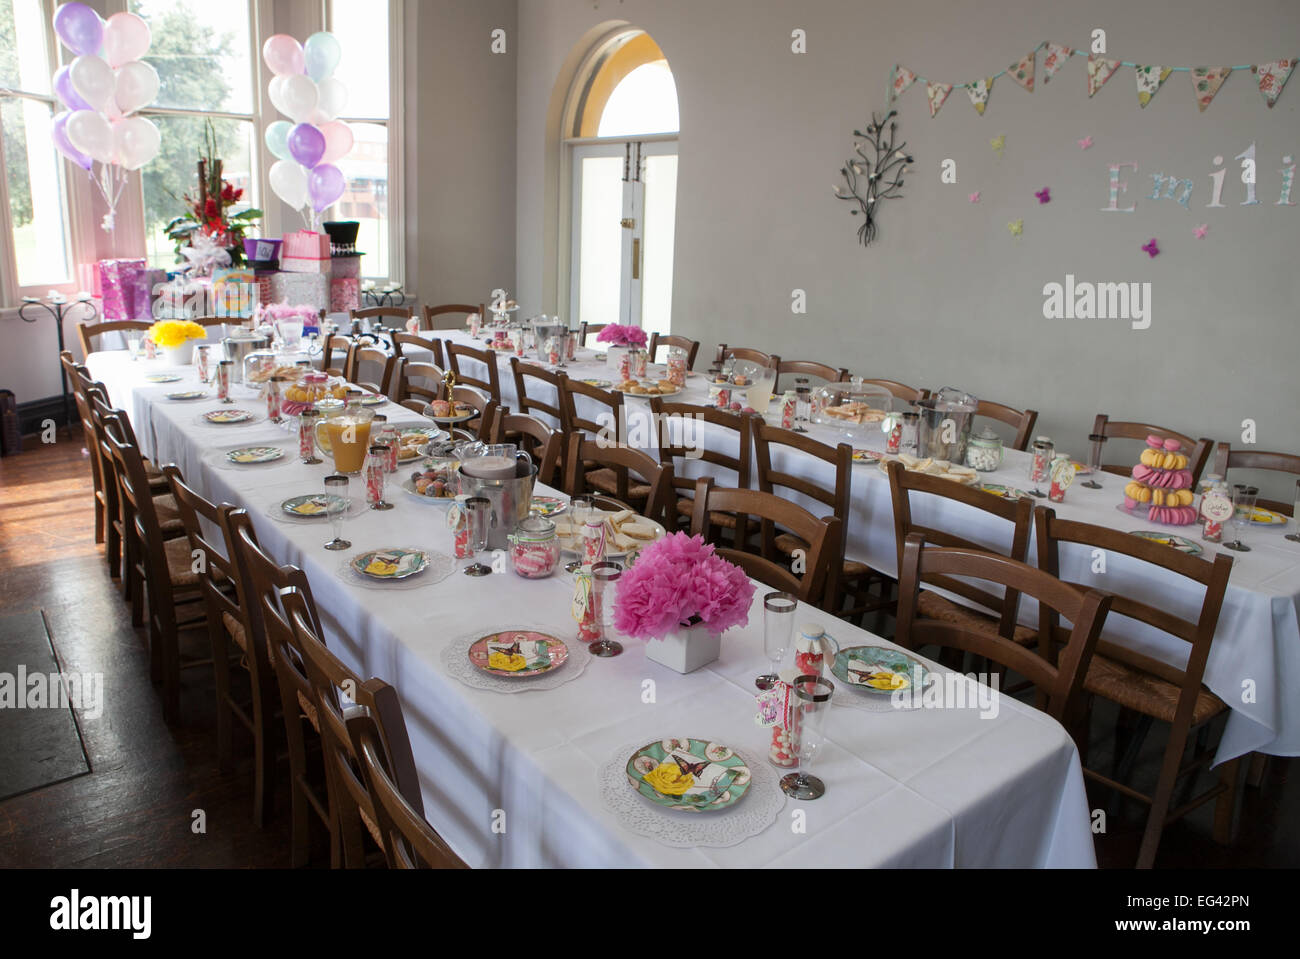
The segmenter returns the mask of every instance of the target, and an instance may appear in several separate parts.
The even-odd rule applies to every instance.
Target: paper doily
[[[489,674],[474,666],[469,659],[469,649],[478,639],[496,632],[515,630],[531,630],[551,635],[556,633],[554,627],[534,626],[514,626],[476,630],[472,635],[462,636],[442,649],[441,661],[451,677],[470,687],[504,693],[518,693],[557,688],[581,675],[593,657],[588,650],[587,644],[575,638],[561,637],[569,651],[566,661],[558,668],[534,677],[514,679]]]
[[[733,846],[764,831],[773,824],[787,800],[779,785],[780,777],[791,770],[778,770],[770,764],[761,748],[741,750],[752,776],[752,785],[742,800],[730,809],[715,813],[694,813],[683,811],[665,811],[647,801],[632,788],[626,773],[627,760],[646,743],[644,739],[621,747],[597,770],[602,804],[617,817],[620,825],[629,831],[677,848]]]
[[[920,708],[920,705],[894,705],[892,696],[881,696],[855,692],[845,687],[842,682],[837,682],[830,701],[832,706],[841,706],[871,712],[882,713],[910,711]]]
[[[279,443],[269,443],[265,444],[247,444],[207,451],[203,456],[204,463],[215,468],[234,472],[253,471],[278,468],[288,464],[300,462],[296,447],[291,449]],[[278,459],[266,462],[242,464],[229,460],[226,455],[233,450],[255,445],[276,446],[282,450],[282,454]]]
[[[328,516],[322,515],[311,517],[293,515],[285,512],[282,507],[284,500],[278,498],[265,508],[264,515],[275,521],[290,525],[318,526],[328,536],[332,535],[330,522]],[[348,522],[365,514],[370,509],[361,497],[349,497],[349,506],[346,512],[341,538],[347,539],[349,530]],[[284,497],[285,500],[297,495],[307,495],[308,491],[299,491]]]
[[[338,568],[337,575],[346,584],[375,590],[388,591],[417,589],[438,584],[452,574],[456,569],[456,561],[450,556],[433,550],[425,549],[429,562],[428,567],[420,573],[404,579],[388,581],[376,580],[357,573],[350,565],[353,558],[373,547],[360,547],[354,542],[347,556]],[[344,538],[348,538],[346,524],[343,531]]]
[[[212,430],[233,430],[239,427],[246,427],[256,425],[266,420],[266,413],[252,410],[248,410],[243,407],[236,407],[250,413],[250,418],[231,423],[214,423],[204,418],[205,414],[197,414],[193,421],[196,426]]]

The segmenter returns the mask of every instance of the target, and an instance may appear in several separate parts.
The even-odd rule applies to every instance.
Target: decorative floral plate
[[[429,564],[428,554],[423,550],[408,548],[387,548],[368,551],[353,558],[350,562],[351,568],[360,575],[373,579],[384,580],[402,580],[422,572]]]
[[[472,644],[468,651],[469,660],[476,667],[492,675],[514,678],[537,676],[560,667],[568,659],[569,649],[561,639],[549,634],[528,630],[511,630],[483,636]]]
[[[244,422],[252,418],[253,414],[247,411],[238,409],[224,409],[207,412],[201,417],[208,423],[220,425],[226,425]]]
[[[376,407],[384,405],[389,402],[388,397],[376,394],[365,394],[359,399],[359,404],[364,407]]]
[[[560,514],[568,509],[568,502],[556,497],[541,495],[535,495],[531,498],[529,508],[547,517]]]
[[[862,463],[880,462],[886,456],[883,452],[867,449],[854,449],[852,456],[853,462]]]
[[[613,385],[611,381],[597,378],[582,378],[577,381],[596,388],[607,389]]]
[[[148,383],[161,384],[179,382],[183,378],[179,375],[173,374],[150,374],[144,378]]]
[[[722,744],[699,739],[665,739],[645,746],[635,752],[626,763],[626,775],[633,789],[655,804],[674,811],[711,812],[729,808],[741,800],[750,786],[752,774],[742,758],[730,748]]]
[[[1130,531],[1131,535],[1153,542],[1168,546],[1188,555],[1196,556],[1202,554],[1202,547],[1197,543],[1184,537],[1168,533],[1150,530]]]
[[[283,455],[283,450],[278,447],[249,447],[232,450],[226,453],[226,458],[229,462],[244,465],[252,465],[270,462],[280,459]]]
[[[895,691],[911,688],[916,681],[916,670],[920,672],[920,685],[923,689],[928,682],[929,672],[923,663],[896,649],[874,646],[858,646],[843,648],[837,653],[831,667],[833,675],[848,685],[864,692],[879,695],[890,695]]]
[[[987,483],[982,483],[978,488],[982,491],[1001,498],[1014,501],[1024,497],[1028,497],[1031,495],[1025,491],[1020,489],[999,484]]]
[[[1252,513],[1252,525],[1259,526],[1264,526],[1285,525],[1287,521],[1287,517],[1283,514],[1257,506]]]
[[[166,394],[168,399],[176,401],[183,401],[201,399],[208,395],[207,391],[201,390],[187,391],[174,392]]]
[[[315,493],[293,497],[282,502],[280,507],[285,513],[298,517],[307,518],[324,517],[341,510],[347,509],[349,502],[346,498],[336,495],[321,493]]]

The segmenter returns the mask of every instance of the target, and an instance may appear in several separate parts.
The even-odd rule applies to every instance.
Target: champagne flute
[[[595,605],[595,621],[601,637],[587,647],[592,655],[603,658],[617,656],[623,652],[622,644],[608,637],[612,617],[609,612],[609,607],[613,597],[613,587],[622,574],[623,566],[616,562],[602,561],[591,565],[592,585],[591,600]]]
[[[593,497],[587,495],[571,496],[569,507],[570,521],[570,527],[574,532],[574,537],[578,539],[594,505]],[[583,564],[581,542],[579,542],[578,556],[572,561],[565,565],[565,571],[572,574],[578,572]]]
[[[1234,510],[1231,522],[1236,534],[1234,542],[1222,544],[1226,548],[1241,552],[1250,551],[1251,547],[1244,544],[1241,539],[1242,532],[1251,525],[1255,508],[1258,492],[1258,488],[1241,484],[1234,484],[1232,500]]]
[[[491,502],[487,497],[475,496],[469,498],[465,504],[465,520],[468,524],[468,544],[473,562],[464,570],[464,574],[476,577],[488,575],[492,572],[491,567],[477,561],[477,554],[486,549],[492,513]]]
[[[1300,479],[1296,484],[1295,504],[1293,510],[1293,523],[1300,529]],[[1295,542],[1300,542],[1300,532],[1292,532],[1283,538]]]
[[[1091,489],[1099,489],[1103,486],[1097,481],[1102,471],[1101,463],[1103,445],[1106,439],[1105,434],[1092,434],[1088,437],[1092,445],[1088,464],[1090,469],[1089,479],[1079,484],[1083,487]]]
[[[762,690],[770,689],[777,682],[780,666],[790,648],[798,599],[789,592],[775,591],[764,595],[764,650],[772,664],[771,672],[756,678],[755,685]]]
[[[825,784],[809,772],[817,755],[824,751],[826,740],[824,733],[825,716],[829,712],[830,700],[834,687],[828,680],[814,675],[803,675],[796,678],[791,691],[790,728],[793,751],[799,762],[798,770],[783,777],[779,783],[783,792],[795,799],[812,800],[825,794]]]
[[[344,519],[350,506],[350,501],[348,492],[349,480],[346,475],[335,474],[325,477],[324,483],[327,499],[327,508],[333,537],[324,547],[329,550],[343,550],[351,547],[351,542],[341,538]],[[341,503],[333,502],[334,498],[341,498]]]

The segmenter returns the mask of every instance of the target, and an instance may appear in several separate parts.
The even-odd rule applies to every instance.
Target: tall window
[[[254,92],[256,46],[253,41],[251,0],[225,0],[217,5],[206,0],[130,0],[128,9],[142,17],[150,26],[153,41],[145,58],[160,76],[160,91],[155,105],[142,111],[158,126],[162,138],[160,155],[141,170],[147,259],[152,267],[169,268],[176,262],[175,244],[164,233],[168,222],[190,211],[184,195],[198,196],[197,161],[204,144],[206,124],[211,122],[225,179],[244,192],[240,203],[229,210],[231,214],[257,204],[259,181],[256,175],[259,141]]]
[[[63,201],[64,164],[52,146],[51,128],[56,105],[51,88],[53,44],[49,4],[35,0],[0,0],[0,128],[2,132],[0,171],[3,181],[0,197],[0,255],[6,259],[0,273],[14,289],[0,289],[0,306],[15,302],[24,291],[44,293],[48,288],[72,282],[68,224]]]
[[[337,164],[347,180],[344,195],[325,215],[330,219],[359,221],[357,249],[364,253],[363,270],[368,277],[397,278],[401,271],[395,255],[395,225],[389,211],[397,206],[390,186],[393,182],[390,131],[392,104],[390,82],[393,66],[390,50],[391,0],[327,0],[327,27],[342,45],[342,57],[335,74],[346,86],[349,98],[342,119],[350,125],[354,138],[354,149]]]

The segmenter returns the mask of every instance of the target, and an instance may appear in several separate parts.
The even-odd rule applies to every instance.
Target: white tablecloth
[[[442,508],[391,490],[397,509],[350,518],[343,533],[355,546],[341,555],[323,550],[328,529],[273,521],[267,512],[288,495],[318,490],[328,467],[293,463],[254,471],[217,468],[210,451],[235,445],[295,442],[291,434],[267,422],[224,428],[196,426],[196,418],[216,403],[167,401],[171,387],[142,384],[143,373],[161,370],[161,363],[133,363],[121,353],[92,355],[91,373],[107,385],[114,404],[129,411],[146,452],[162,463],[175,462],[205,496],[249,508],[262,543],[275,558],[301,566],[310,577],[331,647],[357,670],[393,681],[403,701],[429,820],[472,866],[946,866],[1020,865],[1087,867],[1095,865],[1086,798],[1075,747],[1058,723],[1029,707],[999,696],[997,716],[985,718],[971,709],[927,709],[881,713],[834,706],[826,720],[830,746],[814,771],[827,783],[827,795],[811,804],[787,799],[774,824],[733,847],[674,849],[624,829],[600,801],[596,771],[620,745],[682,735],[728,742],[752,763],[764,762],[769,733],[754,724],[753,676],[768,669],[762,651],[761,588],[748,626],[726,634],[720,661],[684,677],[646,660],[640,642],[627,639],[622,657],[593,661],[580,677],[551,691],[506,695],[468,688],[448,676],[438,657],[444,646],[462,637],[528,624],[574,637],[566,576],[531,582],[506,573],[475,579],[456,573],[438,585],[388,592],[347,584],[338,575],[344,558],[366,548],[409,544],[452,552]],[[807,608],[800,619],[825,622],[842,644],[881,643],[872,635]],[[383,410],[393,421],[421,422],[415,415],[391,405]],[[645,702],[646,680],[654,680],[653,702]],[[800,832],[797,811],[806,814],[806,829]],[[505,832],[492,828],[504,811]]]

